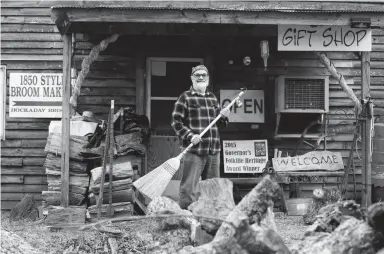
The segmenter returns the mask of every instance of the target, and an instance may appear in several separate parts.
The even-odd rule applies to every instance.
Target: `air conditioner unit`
[[[279,76],[276,80],[276,86],[275,109],[276,113],[327,113],[329,110],[329,80],[328,76]]]

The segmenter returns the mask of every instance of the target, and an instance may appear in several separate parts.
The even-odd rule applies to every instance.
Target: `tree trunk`
[[[247,194],[231,212],[226,219],[226,221],[233,223],[236,227],[241,221],[238,219],[244,216],[249,217],[252,223],[256,223],[259,225],[261,221],[265,216],[269,206],[273,206],[274,202],[279,198],[280,194],[280,187],[278,183],[271,179],[269,175],[266,175],[260,183]],[[216,234],[214,241],[219,241],[223,239],[227,239],[232,236],[233,236],[235,232],[234,228],[226,223],[223,223]]]
[[[235,205],[233,194],[233,184],[230,180],[221,178],[215,178],[202,181],[201,180],[197,186],[198,200],[194,202],[189,206],[189,210],[195,215],[207,216],[222,219],[220,220],[215,220],[203,218],[198,218],[198,221],[202,224],[202,228],[208,232],[214,234],[222,224],[221,220],[225,220],[229,213],[234,209]]]

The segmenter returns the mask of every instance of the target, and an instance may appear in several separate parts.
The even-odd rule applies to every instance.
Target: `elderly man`
[[[221,144],[219,135],[218,126],[226,126],[228,122],[228,116],[230,112],[227,108],[220,110],[220,105],[215,95],[207,90],[209,83],[209,73],[207,68],[203,65],[198,65],[192,69],[191,77],[192,83],[190,90],[183,92],[175,103],[172,115],[172,126],[178,136],[182,142],[182,148],[186,148],[191,142],[195,145],[184,155],[180,169],[183,173],[180,185],[180,200],[179,204],[182,209],[187,209],[190,204],[196,200],[196,187],[201,176],[203,180],[211,178],[219,177]],[[219,114],[223,117],[202,137],[198,136]]]

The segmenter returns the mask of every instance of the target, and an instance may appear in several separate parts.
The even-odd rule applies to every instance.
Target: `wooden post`
[[[371,136],[370,134],[371,126],[372,128],[370,118],[367,117],[366,121],[363,123],[362,134],[362,158],[363,162],[362,181],[363,186],[362,201],[362,206],[367,207],[371,204],[371,192],[372,188],[371,185],[372,181],[371,176]],[[361,98],[365,99],[370,96],[370,52],[362,52],[361,61]],[[369,109],[364,109],[367,113]]]
[[[71,88],[71,68],[72,46],[72,34],[64,34],[63,37],[64,44],[63,49],[63,82],[62,105],[62,133],[61,156],[61,206],[65,207],[65,208],[69,206],[69,150],[70,128],[70,104],[69,104]]]
[[[139,115],[144,115],[145,113],[145,87],[146,89],[145,79],[144,74],[145,76],[145,59],[142,53],[138,53],[136,57],[136,113]]]

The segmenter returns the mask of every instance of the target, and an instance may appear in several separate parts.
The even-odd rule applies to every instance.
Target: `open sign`
[[[248,90],[242,95],[241,99],[243,106],[239,108],[235,104],[231,108],[231,113],[229,117],[229,122],[256,123],[264,123],[265,119],[264,94],[264,90]],[[222,109],[226,106],[238,95],[239,91],[237,90],[220,90],[220,102]]]

